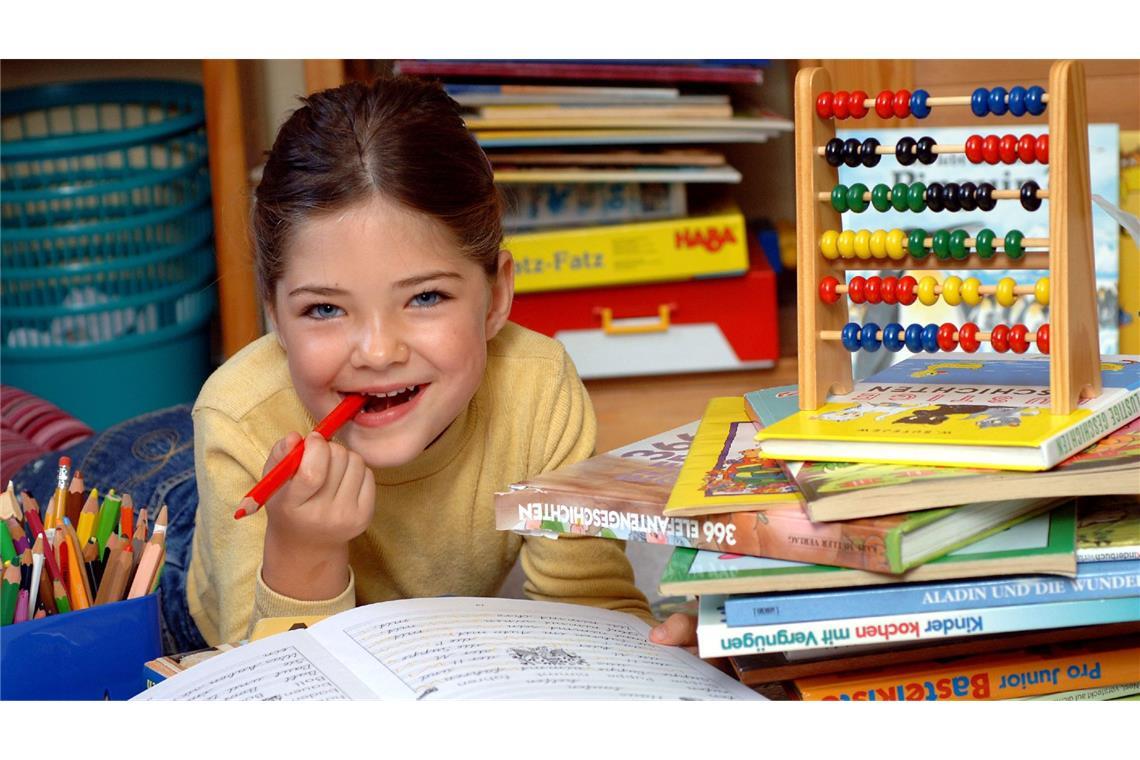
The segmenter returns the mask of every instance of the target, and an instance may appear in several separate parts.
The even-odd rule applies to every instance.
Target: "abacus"
[[[931,97],[925,90],[884,92],[871,99],[864,91],[832,92],[830,76],[824,68],[801,69],[796,78],[795,131],[796,138],[799,378],[800,409],[817,410],[830,394],[853,390],[850,352],[861,350],[975,351],[986,341],[997,351],[1026,352],[1030,345],[1050,356],[1051,412],[1071,414],[1082,397],[1096,397],[1101,391],[1098,323],[1095,294],[1085,83],[1082,66],[1074,61],[1058,61],[1050,68],[1049,87],[980,88],[968,96]],[[1005,114],[1039,116],[1048,111],[1048,135],[972,135],[963,145],[937,145],[933,139],[904,137],[892,148],[874,140],[836,139],[835,120],[859,119],[872,111],[884,118],[926,118],[933,108],[964,106],[976,117]],[[931,163],[949,152],[963,154],[973,163],[1039,162],[1049,164],[1048,188],[1029,182],[1017,189],[1001,190],[987,184],[924,183],[867,186],[838,184],[838,166],[875,166],[887,155],[902,164]],[[1050,322],[1031,332],[1025,325],[997,325],[985,332],[973,324],[859,324],[848,321],[847,302],[934,304],[940,297],[950,304],[975,304],[988,293],[1004,306],[1031,295],[1050,308]],[[1028,211],[1037,211],[1046,198],[1049,202],[1049,237],[1029,238],[1016,229],[999,234],[987,228],[972,237],[964,230],[842,230],[841,214],[874,211],[991,211],[999,201],[1018,200]],[[847,282],[846,269],[932,269],[946,267],[973,269],[1047,269],[1050,274],[1034,283],[1019,284],[1010,276],[986,287],[973,277],[854,277]]]

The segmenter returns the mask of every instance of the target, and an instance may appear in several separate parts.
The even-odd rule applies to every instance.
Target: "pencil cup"
[[[0,700],[125,700],[145,690],[144,663],[162,655],[158,594],[152,593],[146,596],[25,622],[0,628]]]

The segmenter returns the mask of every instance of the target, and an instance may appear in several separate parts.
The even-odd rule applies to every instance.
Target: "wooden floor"
[[[773,369],[654,377],[625,378],[585,381],[599,421],[597,452],[604,452],[698,419],[702,416],[709,399],[715,396],[739,395],[760,388],[782,385],[794,385],[797,381],[797,362],[795,357],[783,357]]]

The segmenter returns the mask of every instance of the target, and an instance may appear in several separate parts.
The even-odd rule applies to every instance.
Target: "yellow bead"
[[[1042,277],[1035,283],[1034,292],[1036,302],[1044,306],[1049,305],[1050,293],[1050,281],[1048,277]]]
[[[923,276],[918,283],[918,297],[922,305],[931,306],[938,302],[938,295],[936,291],[937,281],[933,276]]]
[[[1006,307],[1011,307],[1015,304],[1017,297],[1014,291],[1017,282],[1012,278],[1008,277],[1003,277],[999,281],[996,287],[995,297],[999,305]]]
[[[963,283],[959,277],[955,276],[949,276],[942,282],[942,297],[946,304],[952,306],[958,306],[961,302],[960,290]]]
[[[823,233],[820,239],[820,250],[824,258],[831,260],[838,258],[837,240],[839,236],[838,232],[834,230],[828,230]]]
[[[901,229],[893,229],[887,233],[886,240],[886,252],[888,257],[893,260],[902,260],[908,255],[905,247],[906,237],[905,231]]]
[[[870,242],[871,234],[869,230],[864,229],[856,232],[854,236],[854,254],[860,259],[867,259],[871,258]]]
[[[838,235],[837,242],[837,248],[840,256],[845,259],[853,258],[855,254],[855,233],[850,230],[845,230]]]
[[[887,232],[884,230],[877,230],[870,234],[869,244],[871,256],[877,259],[885,258],[887,254],[886,247]]]
[[[976,306],[982,302],[982,295],[980,291],[981,284],[979,279],[974,277],[970,277],[963,281],[961,288],[961,296],[963,301],[970,306]]]

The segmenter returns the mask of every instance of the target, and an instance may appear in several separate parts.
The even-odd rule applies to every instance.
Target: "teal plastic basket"
[[[210,369],[209,321],[216,308],[209,177],[201,87],[189,83],[146,80],[115,80],[18,89],[0,93],[3,144],[0,148],[0,304],[0,346],[4,382],[43,396],[98,429],[139,413],[193,400]]]

